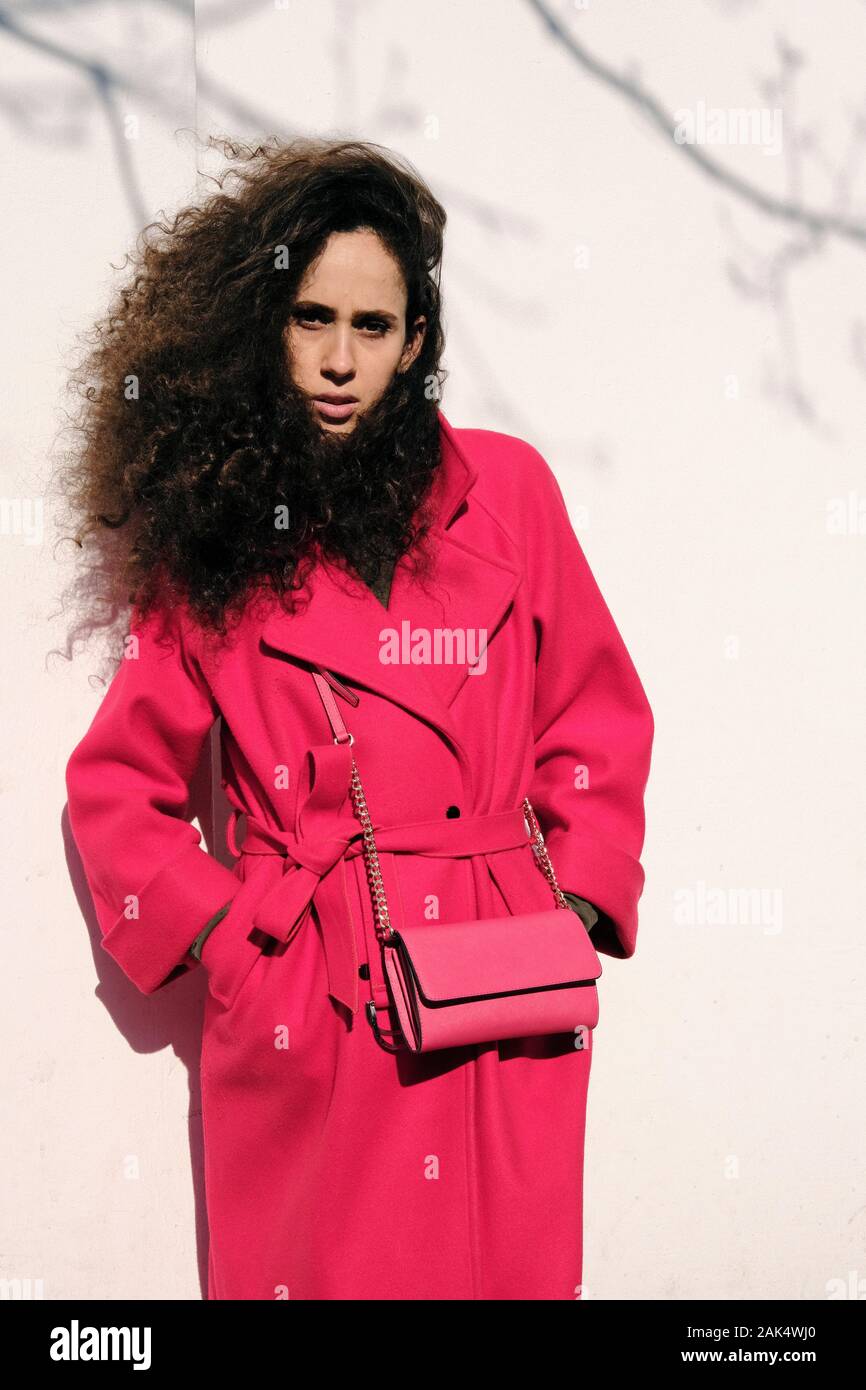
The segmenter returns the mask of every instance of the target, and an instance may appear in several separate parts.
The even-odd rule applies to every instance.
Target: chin
[[[329,422],[321,420],[319,422],[321,428],[325,433],[346,434],[353,432],[356,422],[354,417],[346,422]]]

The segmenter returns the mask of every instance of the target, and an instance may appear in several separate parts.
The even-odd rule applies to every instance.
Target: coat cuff
[[[631,957],[635,950],[638,921],[637,906],[644,885],[645,873],[639,861],[609,841],[587,831],[567,831],[554,829],[544,837],[560,885],[592,903],[599,912],[599,921],[592,929],[591,940],[596,951],[619,958]]]
[[[236,894],[242,883],[234,873],[198,845],[191,845],[158,871],[135,896],[136,915],[130,915],[128,907],[101,940],[102,945],[136,986],[145,994],[152,993],[196,963],[190,955],[190,922],[208,920]]]

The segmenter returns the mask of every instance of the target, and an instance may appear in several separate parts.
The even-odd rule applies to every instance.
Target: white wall
[[[143,223],[195,193],[197,156],[189,128],[243,136],[293,132],[358,135],[399,149],[419,167],[450,212],[445,273],[448,384],[443,409],[453,424],[493,428],[530,439],[556,469],[587,554],[641,675],[656,717],[639,945],[633,960],[607,962],[590,1092],[587,1144],[585,1282],[593,1298],[825,1298],[866,1273],[863,1103],[863,589],[866,518],[839,533],[827,525],[836,497],[866,508],[862,458],[866,354],[863,141],[853,126],[862,88],[863,6],[843,0],[829,26],[810,0],[551,4],[580,47],[573,53],[551,36],[529,0],[313,2],[119,6],[82,3],[16,10],[21,35],[2,30],[4,164],[2,498],[38,508],[46,483],[70,341],[100,311],[111,271]],[[91,683],[97,652],[62,660],[72,621],[57,604],[72,555],[55,537],[47,499],[41,536],[3,519],[6,624],[3,965],[5,1013],[1,1277],[40,1280],[43,1297],[201,1298],[206,1256],[196,1073],[203,980],[193,977],[145,1000],[90,938],[79,904],[80,870],[64,849],[65,762],[101,698]],[[766,154],[756,142],[683,148],[661,132],[637,87],[667,113],[698,105],[783,110],[781,150]],[[709,894],[735,904],[740,890],[758,906],[722,923],[706,912]],[[104,98],[86,62],[98,61],[118,78]],[[803,209],[834,225],[810,238]],[[793,216],[777,216],[764,200],[792,204]],[[715,179],[695,153],[731,177]]]

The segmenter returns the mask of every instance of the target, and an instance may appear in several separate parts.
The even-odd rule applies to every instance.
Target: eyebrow
[[[310,300],[298,300],[292,306],[292,313],[304,313],[317,312],[333,317],[334,311],[328,306]],[[389,311],[381,309],[358,310],[353,316],[353,322],[369,318],[379,318],[392,325],[397,325],[399,319]]]

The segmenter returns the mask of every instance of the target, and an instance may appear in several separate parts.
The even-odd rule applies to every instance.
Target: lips
[[[344,395],[329,394],[315,397],[314,404],[321,415],[328,420],[340,421],[349,418],[355,410],[358,404],[357,398]]]

